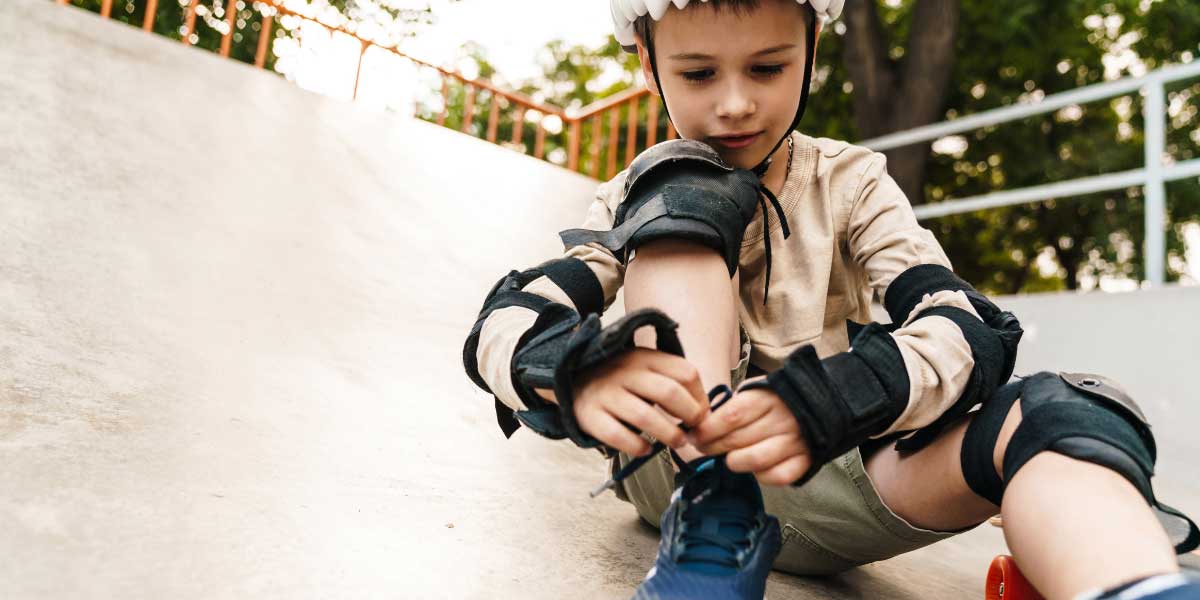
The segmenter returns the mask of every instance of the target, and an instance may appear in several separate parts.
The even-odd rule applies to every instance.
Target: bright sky
[[[485,55],[498,71],[500,81],[520,81],[542,73],[537,61],[539,51],[551,40],[562,39],[570,44],[601,45],[612,30],[607,0],[524,0],[503,2],[496,0],[428,0],[438,23],[422,28],[415,37],[403,41],[397,48],[415,58],[459,70],[470,77],[475,63],[454,64],[464,42],[471,41],[483,47]],[[343,36],[328,36],[316,24],[303,24],[302,41],[276,40],[275,49],[280,58],[277,68],[306,89],[348,100],[353,93],[358,44]],[[365,59],[359,85],[359,100],[371,104],[392,106],[400,110],[413,100],[413,75],[405,62],[388,55],[374,56],[369,52]],[[309,12],[307,0],[289,0],[288,5],[299,12]],[[383,39],[367,29],[359,29],[360,35],[373,39]],[[423,0],[410,0],[409,5],[425,5]],[[398,6],[406,5],[404,0],[392,3]]]
[[[415,57],[446,60],[454,55],[464,40],[471,40],[485,47],[487,56],[501,75],[510,80],[524,79],[541,73],[536,63],[537,52],[553,39],[563,39],[572,44],[598,45],[603,43],[612,28],[607,0],[530,0],[512,1],[490,0],[462,0],[456,3],[434,0],[433,7],[439,23],[419,34],[418,39],[404,45]]]

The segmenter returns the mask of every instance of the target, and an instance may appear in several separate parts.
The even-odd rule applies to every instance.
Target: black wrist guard
[[[522,396],[534,396],[532,388],[553,389],[558,403],[556,410],[543,400],[539,409],[516,413],[517,419],[543,436],[559,439],[568,438],[583,448],[602,446],[600,442],[580,429],[574,413],[574,390],[576,381],[587,371],[635,348],[634,332],[645,325],[654,326],[657,336],[657,350],[684,356],[676,331],[678,324],[656,309],[643,309],[629,314],[607,327],[602,327],[599,315],[592,314],[572,331],[573,321],[563,320],[529,340],[513,357],[514,380],[527,390]]]
[[[791,354],[780,369],[759,380],[742,385],[741,389],[769,388],[780,397],[796,417],[812,459],[812,465],[807,473],[792,485],[802,485],[826,463],[887,429],[907,407],[909,384],[899,350],[891,336],[879,324],[870,324],[855,337],[853,350],[832,356],[822,361],[811,346],[802,347]]]

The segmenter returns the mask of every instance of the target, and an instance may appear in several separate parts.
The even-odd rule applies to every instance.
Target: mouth
[[[739,149],[750,145],[756,141],[762,132],[754,132],[752,133],[740,133],[731,135],[711,137],[711,139],[722,146],[731,149]]]

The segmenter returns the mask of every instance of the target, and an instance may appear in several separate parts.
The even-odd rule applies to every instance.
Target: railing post
[[[647,122],[646,147],[648,148],[654,145],[657,141],[658,111],[659,108],[654,96],[647,96]]]
[[[360,40],[360,53],[357,62],[356,75],[352,97],[352,100],[356,100],[361,76],[361,71],[363,60],[365,53],[368,48],[368,42],[364,40]]]
[[[1143,112],[1145,127],[1145,140],[1144,144],[1146,177],[1145,194],[1145,278],[1153,286],[1161,286],[1165,280],[1165,238],[1166,214],[1162,159],[1165,143],[1165,112],[1164,85],[1160,79],[1152,79],[1145,88],[1145,96]]]
[[[499,121],[499,103],[500,97],[497,93],[492,92],[491,97],[487,130],[487,141],[495,143],[497,137],[497,133]]]
[[[522,104],[518,109],[514,118],[512,143],[515,145],[522,144],[523,127],[526,111],[526,107]],[[525,152],[524,147],[521,152]]]
[[[469,82],[465,82],[467,89],[467,93],[464,107],[463,120],[461,132],[470,134],[470,130],[473,123],[475,102],[478,89]]]
[[[570,126],[568,137],[568,163],[567,168],[572,171],[577,171],[580,148],[580,121],[576,119],[572,119]]]
[[[261,24],[255,63],[256,67],[260,69],[264,68],[267,53],[273,25],[273,16],[269,14],[265,14]]]
[[[112,7],[112,0],[103,0],[101,4],[100,15],[103,18],[110,18]]]
[[[544,114],[540,114],[537,123],[537,127],[535,139],[534,157],[538,159],[542,159],[544,154],[545,142]]]
[[[636,155],[637,137],[638,103],[638,99],[636,96],[630,99],[628,108],[626,137],[625,158],[625,166],[630,165]]]
[[[153,32],[153,26],[157,9],[158,0],[147,0],[147,2],[143,24],[143,30],[147,32]]]
[[[668,119],[667,130],[667,135],[666,140],[673,140],[677,138],[677,133],[674,127],[673,122]]]
[[[618,105],[608,109],[609,115],[609,135],[607,147],[607,162],[605,179],[610,179],[615,176],[616,172],[618,148],[619,125],[620,109]]]
[[[226,22],[228,28],[228,32],[222,36],[219,53],[224,57],[228,57],[230,52],[231,43],[236,23],[237,7],[237,0],[225,0]]]
[[[443,101],[443,108],[437,120],[437,124],[440,126],[444,126],[448,115],[449,105],[449,77],[443,72],[442,79],[442,84],[441,93]]]
[[[190,0],[186,11],[184,31],[181,40],[184,45],[191,45],[190,37],[194,32],[196,9],[199,0]]]
[[[591,157],[590,168],[590,175],[594,178],[599,178],[600,168],[600,144],[602,132],[602,119],[600,114],[597,114],[592,117],[592,127],[591,138],[589,146],[589,153]]]

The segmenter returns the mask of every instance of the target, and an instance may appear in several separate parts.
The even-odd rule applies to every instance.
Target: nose
[[[716,108],[716,115],[721,118],[737,120],[753,115],[756,110],[756,104],[745,82],[733,77],[734,81],[729,81],[721,93]]]

